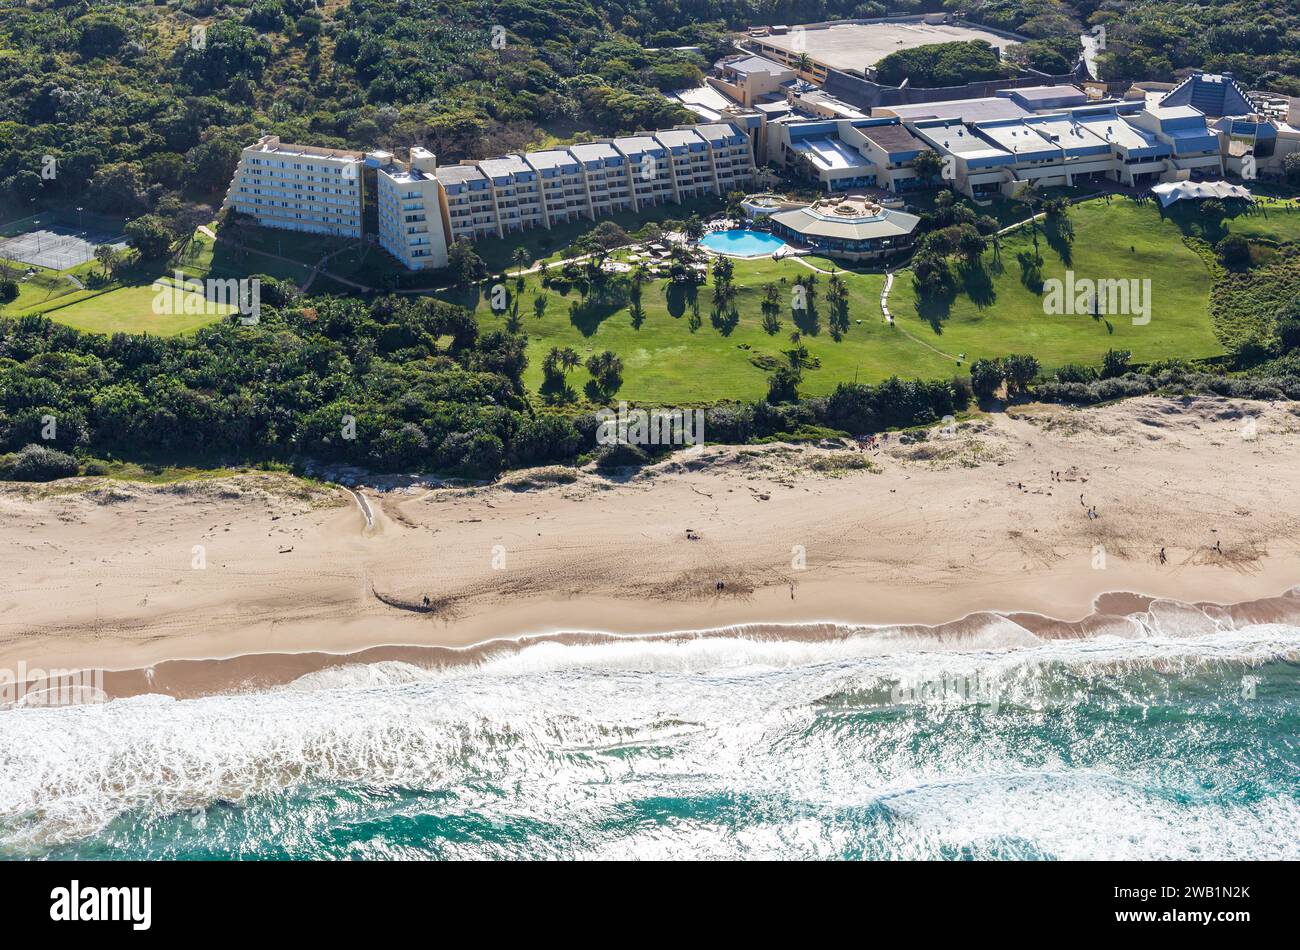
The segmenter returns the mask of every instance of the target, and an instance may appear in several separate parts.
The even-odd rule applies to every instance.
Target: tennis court
[[[63,270],[93,260],[95,248],[103,244],[110,244],[120,249],[126,247],[124,235],[94,228],[82,228],[51,223],[0,241],[0,258],[55,270]]]

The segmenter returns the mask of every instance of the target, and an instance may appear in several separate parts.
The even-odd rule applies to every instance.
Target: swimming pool
[[[715,252],[744,257],[769,255],[786,245],[779,237],[768,233],[742,229],[709,233],[700,238],[699,243],[704,247]]]

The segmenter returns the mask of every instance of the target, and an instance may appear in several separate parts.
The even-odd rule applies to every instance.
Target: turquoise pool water
[[[785,242],[770,233],[747,230],[727,230],[704,235],[700,240],[701,245],[716,252],[740,256],[755,256],[771,254],[784,246]]]

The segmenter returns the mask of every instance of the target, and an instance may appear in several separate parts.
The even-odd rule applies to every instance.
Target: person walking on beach
[[[1167,559],[1166,555],[1166,551],[1164,547],[1161,547],[1159,554],[1159,560],[1162,565],[1166,563]]]

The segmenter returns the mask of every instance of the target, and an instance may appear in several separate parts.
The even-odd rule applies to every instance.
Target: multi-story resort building
[[[472,242],[481,238],[500,236],[494,191],[487,176],[472,164],[438,168],[436,176],[441,207],[447,218],[447,236],[449,243],[464,239]]]
[[[720,59],[702,87],[670,93],[668,97],[709,121],[724,120],[747,129],[760,162],[797,171],[832,192],[876,188],[900,193],[923,185],[909,166],[919,152],[931,149],[947,160],[944,170],[959,191],[977,200],[1012,192],[1028,180],[1052,185],[1104,179],[1134,187],[1232,172],[1243,177],[1281,177],[1286,155],[1300,149],[1300,99],[1259,91],[1248,92],[1228,74],[1193,73],[1178,84],[1137,82],[1122,99],[1108,97],[1104,84],[1086,82],[1086,70],[1078,67],[1068,76],[983,82],[941,90],[877,86],[861,78],[869,72],[850,66],[876,49],[847,42],[854,35],[876,42],[890,31],[938,27],[948,19],[939,14],[888,22],[854,22],[756,30],[739,44],[747,51]],[[796,42],[813,55],[820,44],[840,57],[838,64],[826,59],[824,83],[813,70],[812,83],[794,68]],[[790,46],[780,57],[768,50]]]
[[[363,166],[366,156],[363,152],[298,145],[285,145],[275,136],[264,136],[256,143],[244,149],[222,206],[254,217],[260,226],[360,238],[363,233]]]
[[[610,215],[744,189],[754,181],[755,168],[751,141],[744,131],[730,123],[711,123],[441,167],[429,151],[413,146],[407,163],[386,152],[365,153],[285,145],[269,135],[245,150],[224,206],[254,216],[262,226],[361,237],[365,172],[373,169],[378,210],[378,242],[409,269],[446,267],[450,243],[463,239],[471,241],[586,219],[594,221]]]
[[[625,158],[632,183],[633,210],[679,201],[668,160],[668,148],[651,135],[641,135],[618,138],[613,141],[614,148]]]
[[[1226,170],[1245,178],[1280,177],[1285,173],[1285,159],[1289,155],[1300,151],[1300,99],[1261,91],[1247,91],[1230,75],[1194,73],[1159,98],[1164,106],[1189,106],[1213,119],[1212,129],[1218,138]]]
[[[440,167],[434,155],[416,146],[405,164],[386,152],[369,153],[284,144],[270,135],[244,150],[225,204],[267,226],[361,238],[365,187],[374,174],[380,244],[409,269],[446,267],[451,244],[557,226],[742,190],[754,182],[759,162],[800,174],[830,193],[873,191],[901,194],[933,184],[918,177],[915,160],[927,150],[939,156],[943,183],[978,202],[1011,196],[1028,185],[1046,187],[1108,181],[1132,187],[1221,177],[1225,169],[1245,177],[1281,171],[1284,155],[1300,149],[1300,101],[1244,91],[1229,75],[1194,74],[1178,85],[1136,84],[1122,100],[1069,84],[1007,88],[967,98],[873,107],[869,116],[825,103],[805,104],[808,84],[788,67],[751,55],[725,61],[701,97],[679,94],[682,103],[718,121]],[[906,248],[910,222],[879,195],[864,205],[833,202],[771,222],[824,247],[867,260]]]
[[[437,268],[447,266],[447,242],[438,181],[433,175],[437,158],[423,147],[411,147],[409,164],[402,164],[384,153],[372,153],[377,165],[376,171],[379,243],[409,269]],[[385,156],[389,159],[385,164],[378,164]]]
[[[1133,187],[1188,178],[1192,172],[1219,175],[1223,169],[1219,143],[1204,114],[1192,107],[1130,101],[1059,106],[1060,101],[1073,102],[1075,98],[1057,91],[1050,110],[1034,113],[1020,103],[1040,101],[1011,94],[990,99],[960,100],[891,109],[892,118],[821,120],[784,118],[769,133],[769,160],[802,172],[830,192],[870,186],[900,193],[920,185],[910,164],[921,151],[932,150],[941,157],[947,184],[978,202],[998,195],[1009,196],[1024,185],[1067,186],[1105,179]],[[1087,98],[1075,89],[1080,104]]]

